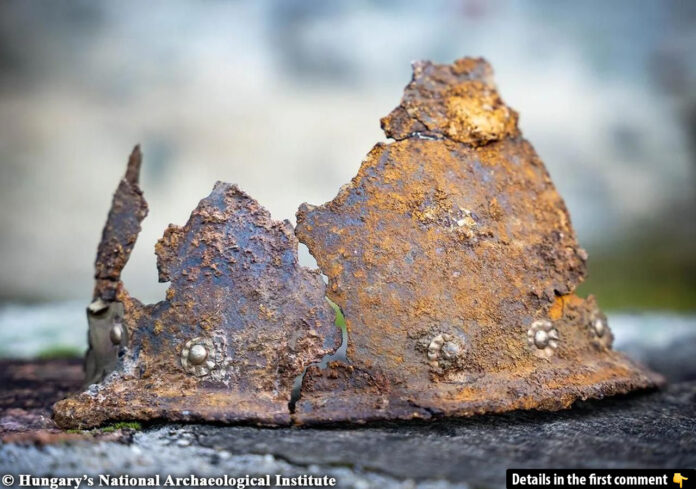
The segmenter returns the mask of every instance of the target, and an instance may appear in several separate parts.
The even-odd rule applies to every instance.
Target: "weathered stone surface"
[[[528,411],[461,419],[442,419],[429,422],[407,422],[374,423],[367,427],[279,429],[201,425],[173,425],[148,427],[134,434],[89,432],[62,434],[56,429],[5,431],[0,449],[0,472],[43,475],[122,474],[142,475],[161,474],[235,475],[254,474],[328,474],[337,476],[340,488],[367,487],[404,488],[504,487],[505,470],[510,467],[572,467],[576,468],[637,467],[693,467],[696,463],[696,382],[675,383],[661,391],[579,403],[571,410],[553,413]],[[3,395],[15,399],[0,410],[3,427],[9,410],[27,406],[18,401],[32,386],[34,408],[49,413],[50,397],[41,398],[62,378],[62,385],[78,388],[80,380],[72,373],[77,364],[53,361],[48,364],[15,361],[2,363]],[[694,342],[689,342],[677,349],[693,352]],[[33,444],[58,443],[49,449],[37,448]],[[108,441],[115,436],[119,443]]]
[[[589,467],[692,467],[696,462],[696,383],[676,384],[661,392],[623,396],[612,399],[579,403],[573,410],[556,413],[520,412],[463,419],[423,422],[375,424],[367,428],[326,430],[306,429],[291,432],[234,428],[219,430],[203,427],[190,428],[200,446],[229,450],[233,453],[270,453],[299,465],[316,464],[322,466],[346,465],[367,469],[401,479],[425,480],[443,479],[452,483],[465,482],[473,486],[504,486],[505,469],[513,467]]]
[[[417,64],[400,106],[382,121],[387,133],[399,141],[374,146],[351,183],[343,187],[335,199],[319,207],[303,205],[297,213],[297,234],[329,278],[329,296],[344,311],[349,333],[348,366],[336,364],[326,371],[312,368],[306,377],[295,415],[298,422],[411,418],[509,411],[515,409],[562,409],[579,399],[598,398],[657,385],[661,379],[611,349],[612,335],[593,298],[581,299],[573,294],[585,274],[586,253],[578,246],[565,205],[555,189],[544,166],[529,143],[518,135],[516,114],[502,103],[491,81],[491,69],[483,60],[463,59],[451,65]]]
[[[51,419],[50,407],[52,403],[61,399],[78,389],[83,377],[81,364],[76,360],[31,361],[11,360],[0,360],[0,414],[0,433],[3,437],[9,433],[57,429]]]
[[[83,380],[83,373],[81,363],[78,359],[25,360],[10,360],[2,359],[0,363],[0,435],[1,443],[28,443],[41,445],[89,439],[100,440],[125,441],[128,435],[123,432],[72,433],[59,429],[52,420],[51,407],[53,403],[78,390]]]
[[[235,186],[217,182],[210,196],[202,200],[184,227],[170,226],[156,247],[160,280],[172,282],[164,301],[145,306],[129,296],[123,287],[119,287],[115,300],[124,306],[123,326],[128,333],[129,340],[121,349],[122,358],[116,371],[98,385],[92,385],[85,393],[55,404],[55,420],[61,427],[91,427],[109,420],[174,420],[241,421],[278,425],[290,423],[289,403],[294,379],[310,364],[336,348],[340,341],[333,310],[325,299],[325,286],[318,271],[311,271],[297,265],[297,241],[289,222],[274,222],[267,211]]]

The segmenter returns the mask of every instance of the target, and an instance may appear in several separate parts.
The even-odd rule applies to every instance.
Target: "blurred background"
[[[520,126],[539,153],[570,210],[580,242],[590,254],[590,278],[580,291],[596,293],[615,330],[625,328],[624,339],[640,333],[630,328],[635,314],[640,314],[642,327],[663,342],[659,330],[668,322],[680,330],[696,330],[696,1],[436,0],[415,2],[398,0],[115,1],[0,1],[0,356],[46,355],[84,350],[86,339],[84,308],[91,297],[94,255],[111,199],[133,144],[141,142],[145,156],[141,184],[151,209],[123,278],[130,292],[147,303],[163,299],[167,284],[158,284],[153,246],[169,223],[182,224],[217,179],[237,183],[270,210],[274,218],[292,220],[300,202],[319,204],[333,198],[342,184],[349,182],[372,145],[385,139],[378,120],[397,105],[411,72],[410,61],[422,58],[446,63],[463,56],[484,56],[492,63],[503,100],[521,113]],[[311,256],[301,249],[303,263],[312,264]]]

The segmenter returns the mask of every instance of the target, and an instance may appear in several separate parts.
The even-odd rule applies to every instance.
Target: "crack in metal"
[[[325,370],[331,362],[337,362],[349,364],[347,356],[348,342],[348,336],[345,324],[345,318],[339,306],[334,303],[327,296],[326,300],[329,302],[336,313],[335,325],[341,329],[341,344],[335,352],[327,354],[318,362],[313,363],[304,368],[301,374],[296,377],[294,381],[290,400],[288,406],[291,414],[295,413],[297,402],[301,399],[303,380],[309,368],[313,367],[317,367],[322,370]]]

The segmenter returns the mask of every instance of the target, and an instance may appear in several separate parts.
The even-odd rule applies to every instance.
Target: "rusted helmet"
[[[517,128],[517,113],[503,103],[493,83],[491,67],[482,59],[463,58],[448,66],[419,61],[399,106],[381,124],[393,142],[374,146],[354,179],[332,201],[318,207],[302,204],[294,233],[290,222],[275,222],[259,204],[235,186],[217,182],[211,194],[200,202],[185,227],[170,226],[156,246],[160,281],[172,282],[164,301],[147,306],[130,297],[119,279],[148,209],[137,183],[142,154],[136,146],[114,198],[97,256],[95,293],[88,310],[90,348],[86,357],[87,391],[55,404],[55,420],[62,427],[91,427],[109,420],[199,420],[277,425],[461,416],[518,409],[563,409],[580,399],[597,398],[660,385],[662,378],[612,350],[612,334],[593,297],[582,299],[573,292],[585,277],[587,254],[577,244],[568,213],[542,162]],[[319,272],[298,265],[296,239],[306,244],[328,280],[327,289]],[[340,307],[347,323],[347,355],[336,354],[342,337],[327,297]]]

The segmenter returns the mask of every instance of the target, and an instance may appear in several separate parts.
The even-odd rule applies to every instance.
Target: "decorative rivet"
[[[606,331],[606,321],[602,318],[596,318],[593,322],[593,327],[595,332],[597,336],[601,338],[605,333]]]
[[[460,343],[452,334],[442,333],[435,336],[428,345],[427,350],[427,357],[431,368],[435,370],[446,370],[456,365],[459,361],[464,347]]]
[[[191,347],[188,354],[188,359],[192,365],[199,365],[203,363],[207,357],[208,353],[205,347],[199,344],[196,344]]]
[[[119,345],[121,343],[123,336],[123,326],[119,323],[115,323],[112,327],[110,331],[110,338],[111,342],[115,345]]]
[[[186,342],[181,350],[180,359],[182,367],[190,374],[200,377],[206,376],[216,369],[220,369],[224,362],[224,351],[222,345],[208,337],[196,337]]]
[[[600,311],[594,311],[591,315],[587,325],[594,338],[593,339],[595,343],[606,348],[612,348],[613,337],[605,316]]]
[[[533,323],[527,333],[528,341],[528,345],[535,347],[535,352],[538,356],[547,357],[551,356],[556,348],[558,347],[559,337],[558,331],[549,320],[543,319],[545,320],[538,320]]]

